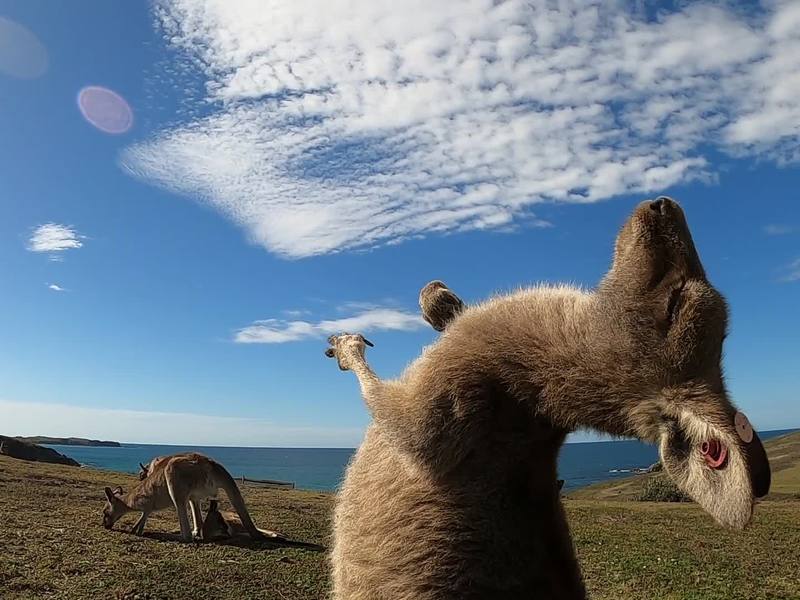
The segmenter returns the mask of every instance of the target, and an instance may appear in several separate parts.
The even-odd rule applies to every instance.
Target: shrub
[[[664,476],[656,476],[648,478],[636,499],[639,501],[658,502],[691,502],[691,498],[678,488],[671,480]]]

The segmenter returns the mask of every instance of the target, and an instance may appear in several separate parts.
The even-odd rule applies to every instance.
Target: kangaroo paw
[[[423,317],[436,331],[443,331],[465,308],[463,301],[442,282],[438,280],[434,280],[422,288],[419,295],[419,303]]]
[[[330,358],[336,357],[340,370],[350,370],[357,361],[364,362],[364,355],[366,346],[375,346],[361,334],[357,334],[341,333],[343,334],[333,335],[328,338],[328,342],[331,346],[325,351],[325,355]]]

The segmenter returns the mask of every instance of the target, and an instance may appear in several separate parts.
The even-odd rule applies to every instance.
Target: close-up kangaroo
[[[336,357],[340,369],[354,371],[373,421],[348,469],[334,511],[333,596],[350,600],[372,598],[417,599],[584,598],[585,590],[558,491],[556,473],[558,452],[569,432],[585,429],[656,443],[667,475],[720,524],[740,530],[750,524],[756,499],[768,494],[770,469],[763,446],[744,415],[731,403],[723,379],[721,359],[727,324],[726,302],[706,277],[680,205],[667,197],[640,203],[617,235],[611,268],[592,292],[565,286],[538,286],[465,307],[451,300],[446,304],[459,307],[442,321],[435,310],[427,318],[442,335],[395,380],[380,380],[364,359],[366,340],[359,334],[332,335],[326,355]]]
[[[240,491],[232,477],[222,465],[204,455],[193,453],[187,453],[155,458],[149,465],[145,477],[127,493],[120,489],[113,490],[108,486],[104,490],[107,501],[103,511],[103,526],[110,530],[118,520],[127,513],[137,511],[142,513],[131,531],[142,536],[149,513],[173,507],[176,509],[180,526],[182,541],[187,542],[200,538],[203,521],[200,503],[207,498],[216,498],[219,488],[224,490],[240,519],[243,529],[254,539],[267,539],[269,532],[259,530],[252,521]],[[191,509],[192,521],[191,529],[187,512],[187,503]]]
[[[27,600],[31,597],[318,600],[641,600],[800,598],[800,416],[798,364],[800,273],[800,0],[721,1],[475,0],[224,0],[74,1],[55,13],[52,0],[0,0],[0,221],[0,329],[6,337],[0,368],[0,600]]]

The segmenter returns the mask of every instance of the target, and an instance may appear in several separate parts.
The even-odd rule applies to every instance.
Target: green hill
[[[25,437],[16,435],[16,439],[26,442],[35,444],[54,445],[82,446],[103,447],[120,447],[121,443],[114,441],[96,440],[83,438],[69,437],[65,438],[42,436],[31,436]]]

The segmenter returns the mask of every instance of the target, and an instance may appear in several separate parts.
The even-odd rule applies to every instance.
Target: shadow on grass
[[[196,541],[191,543],[198,545],[210,545],[233,546],[258,551],[266,551],[284,548],[299,548],[308,550],[314,552],[325,552],[327,547],[317,544],[287,539],[272,539],[266,538],[262,540],[254,540],[245,535],[206,541]],[[161,542],[169,542],[182,543],[180,533],[153,532],[146,532],[142,537]]]

